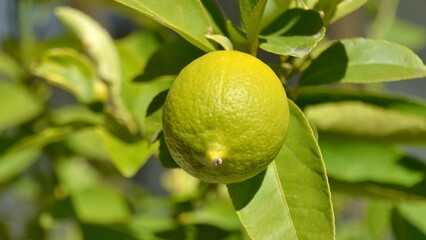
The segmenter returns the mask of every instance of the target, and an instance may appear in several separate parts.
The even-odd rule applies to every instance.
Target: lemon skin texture
[[[266,168],[276,156],[282,147],[288,127],[289,113],[287,98],[280,80],[270,68],[260,60],[255,57],[245,53],[227,50],[210,52],[193,61],[182,70],[173,83],[168,93],[163,110],[163,117],[162,121],[165,140],[172,157],[181,168],[190,174],[206,182],[215,183],[231,183],[243,181],[256,175]]]

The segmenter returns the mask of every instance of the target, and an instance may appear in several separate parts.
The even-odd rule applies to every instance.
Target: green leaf
[[[101,25],[79,10],[68,7],[56,7],[55,13],[59,20],[76,35],[89,55],[93,58],[97,65],[100,76],[105,80],[109,82],[120,82],[121,78],[121,70],[118,53],[115,47],[113,40],[109,34]]]
[[[122,77],[124,81],[129,81],[136,77],[137,75],[141,74],[144,70],[148,61],[151,57],[161,46],[161,42],[158,36],[153,32],[145,30],[133,33],[126,37],[116,41],[116,46],[119,53],[120,59],[121,64],[122,62]]]
[[[101,160],[108,159],[108,155],[106,150],[102,143],[100,134],[95,127],[90,127],[77,131],[72,134],[65,140],[65,144],[74,152],[82,156],[86,157],[90,159],[96,159]]]
[[[222,199],[218,198],[207,202],[203,205],[189,213],[187,219],[185,219],[185,224],[206,224],[230,231],[237,231],[241,230],[241,223],[238,218],[232,205],[227,199]],[[193,194],[193,191],[190,193]]]
[[[206,38],[207,38],[216,42],[225,50],[233,50],[233,45],[231,41],[226,36],[217,34],[206,34]]]
[[[28,148],[34,148],[38,149],[43,147],[48,144],[62,140],[68,136],[69,134],[73,132],[73,129],[69,127],[58,127],[56,128],[53,127],[44,129],[38,133],[34,134],[22,139],[7,150],[7,154],[9,154],[17,152],[22,151]]]
[[[38,115],[42,110],[42,104],[38,98],[32,94],[19,84],[2,81],[0,81],[0,131],[12,127],[17,126],[30,120]]]
[[[55,85],[57,85],[71,92],[83,103],[89,103],[97,101],[105,101],[107,97],[107,90],[105,85],[100,80],[97,75],[95,68],[86,56],[72,49],[52,49],[44,54],[41,61],[33,69],[34,74],[44,78],[49,82]]]
[[[243,224],[252,239],[334,239],[334,223],[333,210],[331,204],[331,197],[326,174],[319,147],[316,142],[315,137],[307,121],[295,104],[289,101],[291,115],[289,129],[284,145],[276,158],[267,170],[253,178],[240,183],[229,184],[228,188],[232,201]]]
[[[393,21],[392,25],[389,30],[384,36],[387,40],[406,46],[414,51],[424,49],[426,46],[426,30],[424,26],[420,25],[397,18]]]
[[[156,96],[169,88],[171,84],[175,77],[173,76],[162,76],[164,77],[159,77],[150,81],[137,82],[133,82],[123,85],[122,93],[122,97],[128,108],[131,111],[137,122],[140,130],[146,138],[151,139],[152,135],[148,133],[147,124],[147,117],[148,109],[151,103]]]
[[[239,0],[239,5],[241,17],[243,23],[247,34],[247,37],[250,43],[254,44],[257,49],[257,42],[261,19],[267,2],[266,0]]]
[[[390,201],[371,201],[369,206],[367,210],[366,219],[367,227],[369,232],[373,239],[384,239],[387,234],[389,233],[391,222],[392,207],[394,207]]]
[[[32,164],[40,157],[41,153],[40,149],[34,148],[27,148],[20,151],[14,152],[13,153],[0,155],[0,184],[4,183],[16,176],[21,174]]]
[[[71,195],[78,192],[88,188],[99,184],[101,177],[97,171],[84,159],[79,157],[69,158],[64,158],[62,157],[57,159],[55,166],[55,170],[61,183],[67,192]]]
[[[98,73],[104,81],[106,81],[110,84],[108,89],[109,99],[112,103],[107,105],[109,109],[117,120],[128,128],[133,133],[137,132],[137,127],[132,117],[126,108],[120,97],[122,78],[122,72],[119,54],[112,38],[104,28],[91,18],[78,10],[67,7],[58,7],[55,12],[60,21],[66,26],[78,37],[89,56],[94,60],[97,66]]]
[[[377,40],[357,38],[342,40],[337,42],[327,49],[316,58],[300,77],[300,85],[314,85],[334,83],[364,83],[393,81],[420,78],[426,76],[426,67],[418,56],[409,49],[400,45],[382,40]]]
[[[55,166],[60,182],[68,193],[70,194],[72,203],[78,218],[84,222],[103,224],[124,223],[130,218],[130,212],[124,199],[118,191],[110,186],[104,185],[101,181],[101,177],[98,172],[94,169],[84,160],[80,158],[60,158]]]
[[[126,177],[130,177],[134,176],[137,172],[146,162],[146,161],[158,151],[159,144],[158,140],[150,145],[149,140],[143,139],[136,142],[125,142],[118,138],[112,135],[103,129],[99,128],[98,130],[104,147],[108,153],[109,157],[110,157],[112,162],[122,175]]]
[[[323,16],[324,23],[327,25],[329,22],[331,17],[334,16],[337,6],[344,0],[318,0],[314,8],[317,11],[321,11]]]
[[[305,109],[305,113],[309,120],[317,129],[320,133],[337,136],[343,136],[355,138],[377,140],[383,142],[389,142],[407,144],[426,144],[426,119],[409,114],[404,114],[400,112],[383,108],[377,106],[356,101],[344,101],[335,103],[331,102],[310,106]]]
[[[167,198],[152,195],[146,197],[140,198],[136,203],[136,208],[140,210],[133,216],[131,221],[129,224],[130,231],[141,240],[148,239],[160,239],[156,233],[172,229],[176,226],[175,222],[171,216],[173,213],[174,206],[171,200]]]
[[[21,65],[13,58],[9,55],[1,51],[0,52],[0,79],[2,78],[9,79],[13,81],[17,81],[25,75],[25,72]]]
[[[384,184],[391,184],[408,187],[414,186],[423,180],[425,176],[423,172],[426,168],[426,166],[416,159],[406,156],[406,154],[393,145],[376,141],[354,140],[338,138],[326,137],[320,135],[320,145],[326,165],[328,175],[336,179],[351,182],[372,182]]]
[[[415,203],[407,202],[403,202],[398,204],[396,209],[393,212],[392,219],[393,231],[395,235],[397,240],[412,239],[426,239],[426,222],[424,217],[426,214],[426,205],[424,201],[422,202],[413,202]]]
[[[216,33],[220,33],[220,31],[213,21],[211,17],[200,1],[190,0],[158,0],[154,1],[146,0],[115,0],[118,2],[136,10],[165,26],[175,31],[185,39],[204,51],[211,51],[215,50],[215,46],[205,38],[205,34],[213,30]]]
[[[96,113],[92,111],[87,107],[82,105],[76,105],[68,105],[54,108],[50,109],[49,114],[48,112],[49,119],[53,124],[58,125],[80,124],[95,125],[101,125],[104,121],[104,117],[102,114]]]
[[[229,39],[230,39],[233,44],[233,48],[236,50],[244,52],[250,52],[250,44],[244,31],[238,27],[233,24],[229,19],[226,23],[227,30]]]
[[[328,20],[328,24],[330,24],[351,13],[359,8],[365,4],[368,0],[341,0],[336,7],[336,8],[333,14],[330,15]]]
[[[378,106],[388,110],[392,110],[426,119],[426,102],[420,99],[416,99],[399,96],[388,95],[380,92],[374,92],[362,91],[351,89],[329,89],[307,88],[302,88],[299,93],[296,100],[297,105],[303,109],[304,108],[309,105],[331,102],[354,101],[362,101],[362,102]]]
[[[291,9],[285,12],[269,25],[262,31],[260,48],[264,50],[275,54],[299,57],[303,57],[310,53],[311,51],[324,36],[325,30],[321,17],[318,13],[312,10],[296,9]]]
[[[121,195],[116,189],[98,184],[99,185],[90,186],[83,189],[72,194],[72,202],[79,219],[84,222],[101,224],[124,223],[130,218],[130,212],[125,201]]]

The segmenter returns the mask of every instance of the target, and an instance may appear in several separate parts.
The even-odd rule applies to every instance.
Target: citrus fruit
[[[254,176],[264,170],[277,155],[283,144],[289,121],[289,113],[287,99],[284,89],[279,79],[271,69],[259,59],[246,53],[228,50],[210,52],[193,61],[182,70],[173,83],[168,93],[163,110],[163,130],[166,143],[172,157],[181,168],[190,174],[204,181],[214,183],[230,183],[242,181]]]

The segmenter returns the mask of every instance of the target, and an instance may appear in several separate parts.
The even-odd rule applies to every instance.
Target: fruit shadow
[[[232,200],[234,207],[237,211],[242,209],[249,204],[256,194],[260,188],[263,182],[267,169],[265,169],[260,173],[253,177],[247,180],[241,182],[229,184],[227,185],[229,194]]]

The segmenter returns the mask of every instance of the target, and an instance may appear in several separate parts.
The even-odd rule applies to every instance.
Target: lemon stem
[[[223,164],[222,163],[222,159],[220,158],[215,158],[213,161],[213,165],[216,166]]]

